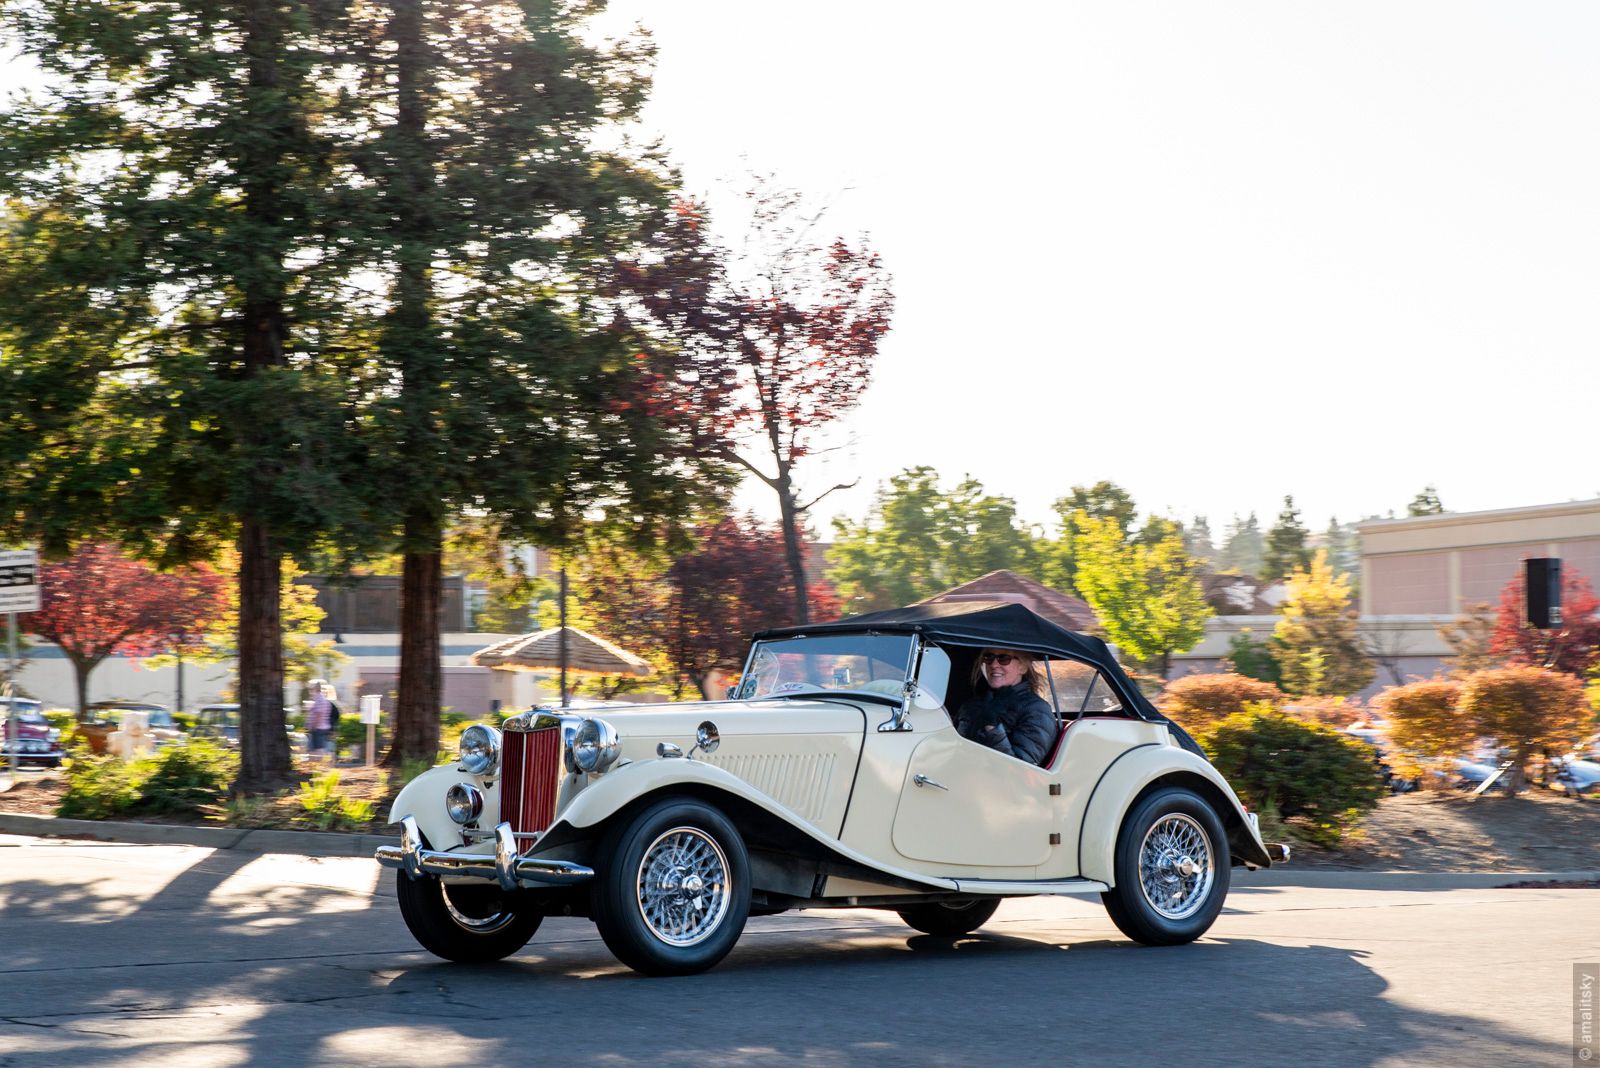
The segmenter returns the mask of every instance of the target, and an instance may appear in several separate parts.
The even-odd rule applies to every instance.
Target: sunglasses
[[[986,664],[996,663],[1003,667],[1008,666],[1015,660],[1021,659],[1019,657],[1006,653],[986,653],[981,654],[981,661]]]

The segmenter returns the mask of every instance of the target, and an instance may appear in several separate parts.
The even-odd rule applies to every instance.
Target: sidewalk
[[[42,816],[0,813],[0,834],[74,838],[134,844],[184,845],[257,853],[276,853],[318,857],[372,857],[377,846],[396,844],[398,835],[204,827],[129,822],[76,820]],[[1531,881],[1600,882],[1600,871],[1536,872],[1448,872],[1436,873],[1296,869],[1292,862],[1288,866],[1250,872],[1240,868],[1232,872],[1233,891],[1287,887],[1363,890],[1442,890],[1491,888],[1512,883]]]
[[[132,822],[81,820],[13,813],[0,813],[0,834],[79,838],[137,844],[187,845],[255,853],[278,853],[325,857],[363,856],[371,858],[377,846],[396,844],[399,835],[189,826]]]

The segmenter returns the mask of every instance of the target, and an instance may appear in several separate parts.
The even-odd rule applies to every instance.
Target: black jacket
[[[980,692],[963,704],[957,718],[957,730],[961,736],[1031,763],[1042,764],[1056,739],[1058,724],[1049,704],[1034,693],[1024,680],[1012,686],[996,691],[980,686]]]

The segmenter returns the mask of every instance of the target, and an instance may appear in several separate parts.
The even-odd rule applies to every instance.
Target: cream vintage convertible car
[[[1203,935],[1221,911],[1233,866],[1266,867],[1288,850],[1263,844],[1253,818],[1196,745],[1137,692],[1103,642],[1061,629],[1017,604],[922,605],[756,635],[737,691],[729,701],[607,708],[604,717],[535,710],[463,732],[459,761],[424,772],[397,795],[390,819],[402,826],[401,843],[378,849],[377,861],[400,871],[396,892],[404,920],[423,948],[452,961],[492,961],[522,949],[547,915],[588,916],[619,960],[646,974],[686,974],[713,966],[731,950],[749,917],[802,908],[883,908],[924,932],[952,936],[979,928],[1007,896],[1099,893],[1118,928],[1141,944],[1183,944]],[[961,738],[950,715],[974,690],[973,662],[984,647],[1025,651],[1043,660],[1060,731],[1041,767]]]

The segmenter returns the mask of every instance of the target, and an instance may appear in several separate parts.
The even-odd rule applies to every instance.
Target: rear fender
[[[1201,758],[1174,745],[1150,745],[1129,750],[1109,767],[1090,795],[1079,840],[1079,866],[1081,877],[1115,885],[1115,851],[1120,828],[1133,806],[1147,791],[1167,785],[1181,785],[1195,791],[1212,805],[1227,834],[1233,859],[1258,867],[1270,867],[1271,859],[1236,794],[1215,767]]]

